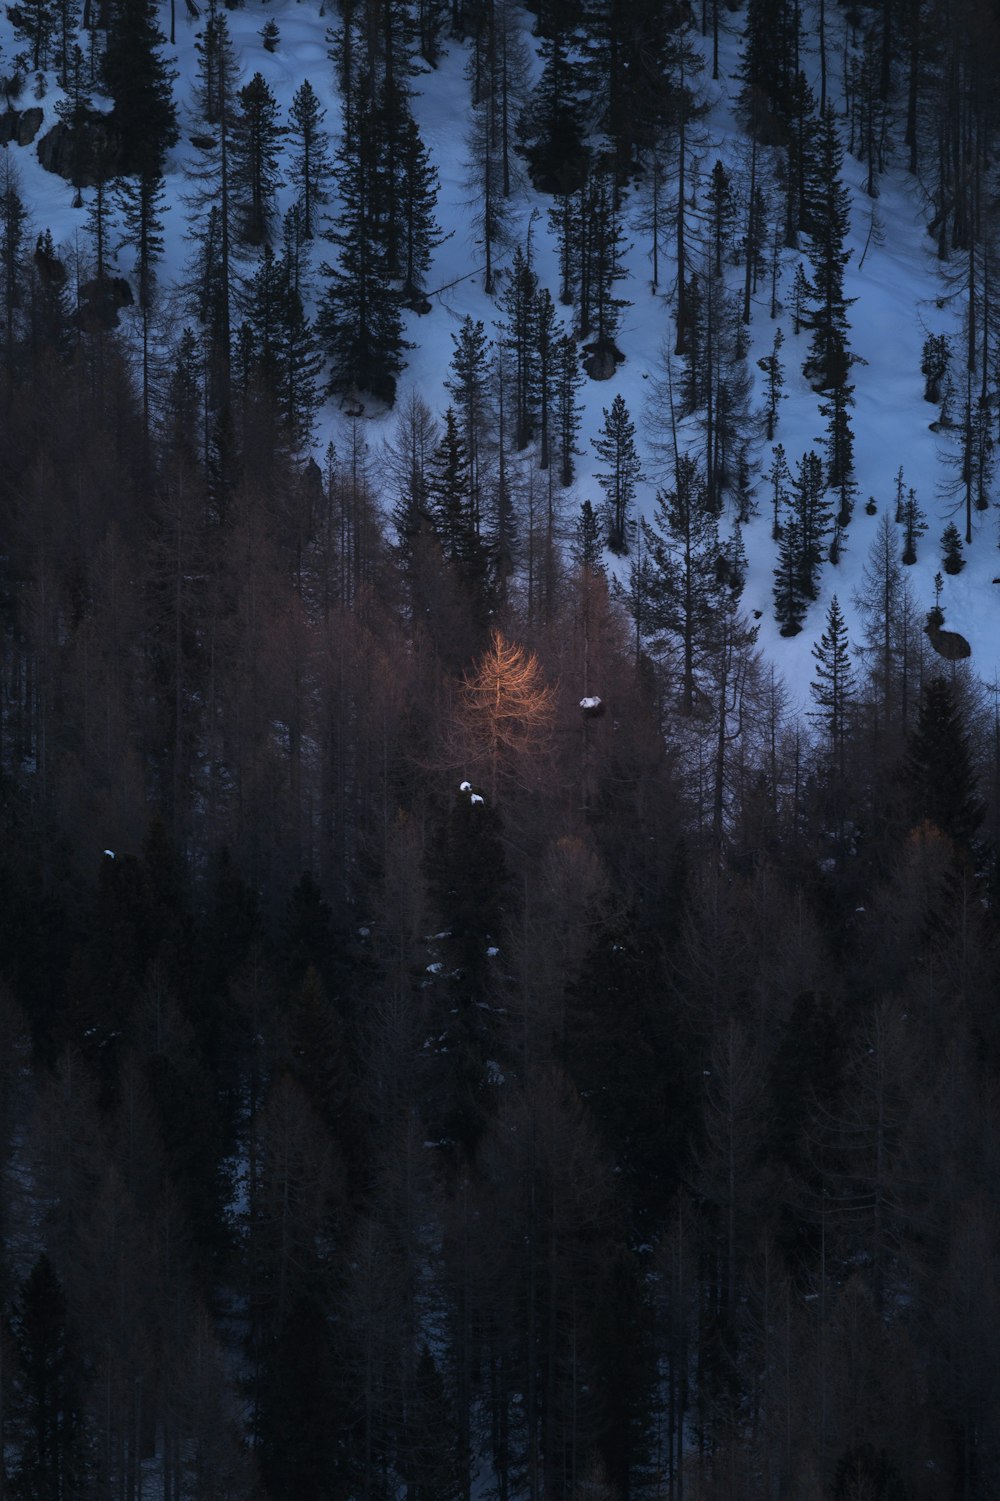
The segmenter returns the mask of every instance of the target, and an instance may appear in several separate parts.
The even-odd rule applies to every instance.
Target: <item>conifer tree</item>
[[[503,345],[511,353],[513,381],[513,441],[516,449],[523,450],[534,436],[537,418],[537,340],[536,323],[538,280],[527,255],[517,245],[500,306],[506,318],[501,325]]]
[[[322,128],[326,112],[322,107],[309,81],[305,79],[296,91],[289,109],[289,130],[293,143],[290,161],[290,179],[297,192],[303,215],[303,234],[306,239],[314,238],[317,210],[329,201],[327,186],[331,170],[326,131]]]
[[[902,523],[904,527],[904,537],[902,555],[902,562],[906,565],[913,565],[917,559],[917,542],[927,529],[925,514],[918,504],[915,489],[910,486],[903,507]]]
[[[125,175],[139,173],[156,176],[162,172],[165,154],[179,137],[172,88],[173,74],[159,52],[166,40],[156,24],[156,10],[151,0],[112,0],[108,13],[106,46],[102,63],[103,78],[114,103],[111,119],[122,143],[121,171]]]
[[[557,436],[559,479],[562,487],[568,487],[573,481],[575,469],[574,459],[579,455],[576,447],[582,416],[582,407],[577,399],[583,380],[576,343],[571,334],[563,333],[556,341],[555,358],[554,424]]]
[[[844,247],[850,223],[850,197],[842,181],[843,152],[833,111],[828,108],[820,118],[816,163],[808,181],[807,197],[809,252],[812,269],[812,299],[804,324],[813,333],[803,371],[817,389],[828,393],[846,384],[851,358],[848,346],[847,310],[852,301],[844,295],[844,269],[852,253]]]
[[[233,183],[236,200],[238,236],[245,245],[258,246],[270,242],[274,213],[275,196],[278,185],[278,142],[281,132],[278,122],[278,105],[273,93],[261,74],[257,72],[248,84],[238,92],[239,109],[236,116],[233,143]]]
[[[635,428],[620,392],[614,399],[610,409],[603,409],[604,422],[600,436],[591,440],[597,456],[607,466],[597,477],[605,496],[605,518],[607,545],[611,551],[621,554],[629,551],[629,541],[633,526],[632,515],[636,486],[641,477],[641,467],[635,444]]]
[[[783,341],[782,331],[779,325],[776,329],[771,353],[757,361],[758,368],[764,373],[766,398],[765,417],[765,428],[767,441],[773,441],[778,420],[779,404],[783,398],[784,368],[780,358],[780,351]]]
[[[596,354],[605,362],[616,353],[615,341],[622,308],[628,305],[626,300],[615,295],[614,286],[625,274],[623,263],[624,237],[613,178],[607,170],[595,168],[588,176],[584,214],[587,226],[583,266],[581,272],[580,335],[591,340]]]
[[[736,206],[731,178],[721,160],[716,160],[710,175],[708,189],[708,222],[712,275],[721,277],[725,258],[731,247],[732,231],[736,213]]]
[[[191,191],[184,197],[192,218],[190,236],[195,246],[188,277],[191,305],[204,331],[209,382],[207,400],[212,413],[224,412],[228,402],[232,345],[233,262],[236,244],[234,149],[238,70],[225,14],[219,10],[217,0],[211,0],[198,51],[197,99],[206,123],[214,128],[211,143],[192,160],[188,170]]]
[[[576,522],[572,552],[574,560],[581,568],[587,569],[592,573],[603,571],[602,552],[602,531],[599,519],[589,499],[581,502],[580,513]]]
[[[27,212],[21,192],[21,183],[9,151],[0,162],[0,296],[2,302],[3,352],[9,367],[14,351],[18,311],[23,310],[27,291],[27,278],[24,260],[24,252],[27,235]]]
[[[856,689],[846,625],[836,594],[828,607],[826,627],[819,641],[811,650],[816,663],[814,677],[810,685],[810,692],[817,707],[811,716],[824,730],[842,782],[845,774],[845,751],[850,729],[852,708]]]
[[[451,335],[454,346],[449,376],[444,383],[456,410],[469,461],[471,509],[477,532],[481,524],[483,482],[487,451],[494,425],[493,373],[490,352],[492,345],[486,336],[483,323],[466,315],[457,334]]]
[[[400,184],[398,196],[398,213],[402,228],[400,252],[400,270],[403,298],[409,301],[421,300],[434,249],[446,238],[437,225],[434,215],[439,186],[437,172],[430,160],[413,116],[407,111],[401,128],[398,157]]]
[[[651,522],[641,521],[644,550],[641,580],[636,577],[637,567],[633,565],[633,597],[638,601],[639,617],[637,622],[644,637],[654,643],[658,638],[665,643],[669,658],[676,660],[682,711],[692,713],[701,687],[703,669],[713,650],[716,629],[722,618],[725,590],[720,582],[719,567],[720,549],[716,519],[709,509],[704,483],[691,456],[682,454],[677,461],[674,489],[658,493]]]
[[[329,282],[316,324],[331,365],[330,390],[337,392],[368,392],[391,403],[395,396],[396,377],[403,366],[403,336],[399,294],[390,283],[389,249],[384,234],[387,205],[385,183],[388,172],[379,159],[382,147],[381,124],[377,110],[356,108],[352,111],[353,127],[343,135],[337,153],[335,173],[342,211],[326,235],[340,253],[334,263],[323,263],[319,269]]]
[[[803,582],[802,560],[803,546],[801,521],[793,510],[783,524],[774,576],[774,600],[775,618],[779,625],[781,636],[790,637],[800,633],[810,596]]]
[[[959,573],[965,566],[961,536],[954,522],[949,522],[941,535],[942,563],[944,571],[952,575]]]
[[[909,739],[904,767],[904,782],[910,797],[911,815],[915,821],[927,820],[955,842],[961,851],[969,854],[986,810],[978,792],[978,780],[973,764],[970,738],[951,685],[941,676],[932,676],[925,682],[918,707],[916,725]]]

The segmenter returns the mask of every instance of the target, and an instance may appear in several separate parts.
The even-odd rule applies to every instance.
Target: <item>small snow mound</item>
[[[116,858],[115,852],[110,849],[106,849],[103,851],[103,855],[113,860]]]
[[[484,804],[484,799],[481,795],[473,793],[471,796],[470,801],[473,805],[479,804],[480,805]]]
[[[438,962],[434,962],[426,967],[428,973],[437,974],[441,972],[443,967],[442,963]]]
[[[471,783],[467,781],[464,781],[460,784],[459,791],[464,793],[472,791]]]
[[[496,946],[491,946],[486,949],[487,957],[493,958],[497,956],[499,952],[499,948]]]

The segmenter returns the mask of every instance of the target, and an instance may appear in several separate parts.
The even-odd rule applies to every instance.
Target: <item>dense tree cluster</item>
[[[0,1493],[26,1498],[312,1501],[542,1501],[736,1501],[989,1501],[1000,1492],[996,981],[1000,770],[998,717],[965,667],[933,653],[944,614],[917,610],[907,578],[927,525],[912,487],[881,513],[857,592],[857,641],[834,594],[821,624],[808,612],[843,544],[854,496],[843,149],[865,161],[872,195],[895,134],[933,199],[933,231],[966,305],[964,358],[929,334],[921,372],[956,458],[955,515],[940,539],[943,570],[960,572],[992,474],[998,357],[993,291],[994,21],[930,1],[852,11],[844,112],[831,100],[822,6],[816,91],[804,77],[802,7],[748,0],[741,81],[747,172],[703,162],[701,66],[718,73],[720,5],[684,6],[541,0],[533,9],[542,65],[532,86],[520,16],[508,0],[344,3],[329,38],[344,109],[335,139],[305,79],[285,121],[262,73],[238,73],[225,7],[204,7],[188,213],[192,259],[179,319],[158,326],[164,161],[178,130],[163,40],[146,0],[119,0],[81,19],[95,46],[84,56],[72,5],[23,2],[10,15],[32,68],[59,68],[97,292],[70,305],[71,270],[26,205],[12,160],[0,167]],[[362,411],[395,398],[406,306],[424,312],[437,224],[435,175],[410,107],[413,59],[434,65],[446,30],[468,42],[469,177],[494,320],[457,323],[443,411],[409,391],[377,447]],[[790,252],[806,257],[784,289],[828,431],[797,459],[771,448],[765,504],[776,549],[774,608],[783,635],[814,630],[811,711],[794,721],[742,602],[753,445],[777,437],[788,343],[769,335],[763,413],[750,410],[751,296],[770,281],[772,318]],[[573,494],[582,376],[614,377],[626,222],[675,273],[670,347],[649,414],[630,413],[612,384],[596,449],[603,504]],[[521,174],[550,198],[560,284],[546,288],[531,250],[505,238]],[[137,295],[134,323],[121,327],[100,294],[119,232]],[[657,501],[637,525],[638,418],[654,431]],[[323,374],[348,404],[325,455],[310,454]],[[112,100],[106,134],[94,131],[89,90],[99,82]],[[609,579],[603,549],[628,554],[627,582]],[[294,202],[277,210],[283,160]]]

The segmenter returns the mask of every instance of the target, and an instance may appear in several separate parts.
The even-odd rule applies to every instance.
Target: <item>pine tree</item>
[[[562,486],[567,487],[573,482],[575,467],[574,461],[578,454],[576,446],[583,410],[577,399],[583,380],[576,343],[572,335],[565,333],[556,340],[555,362],[554,422],[557,436],[559,479]]]
[[[600,436],[590,441],[598,457],[607,467],[597,477],[605,496],[605,509],[607,544],[611,551],[621,554],[629,551],[629,539],[633,526],[632,515],[636,486],[641,477],[641,467],[635,445],[635,429],[622,396],[617,394],[610,409],[603,409],[604,422]]]
[[[538,279],[531,266],[530,260],[518,246],[515,251],[509,277],[500,301],[505,320],[501,325],[503,346],[511,352],[513,369],[514,419],[513,441],[516,449],[523,450],[534,436],[537,418],[537,345],[536,322]]]
[[[918,709],[917,722],[908,742],[903,779],[909,795],[911,814],[915,821],[927,820],[955,842],[961,850],[969,852],[985,814],[984,805],[978,793],[978,779],[973,765],[970,740],[960,709],[950,684],[939,675],[925,681]]]
[[[961,537],[957,528],[953,522],[949,522],[941,535],[942,562],[943,570],[952,576],[958,573],[965,567],[965,562]]]
[[[807,195],[809,252],[812,269],[812,301],[804,325],[813,333],[803,371],[817,389],[828,393],[846,384],[851,358],[848,347],[847,310],[853,300],[844,296],[844,269],[852,253],[843,247],[850,225],[850,196],[841,179],[843,154],[833,110],[827,109],[820,118],[815,169],[810,176]]]
[[[846,625],[836,594],[829,605],[826,628],[819,641],[811,650],[816,663],[815,674],[810,686],[810,692],[817,706],[812,716],[825,732],[842,782],[845,772],[845,751],[849,733],[855,689],[855,682]]]
[[[942,401],[945,383],[947,378],[951,352],[947,335],[930,335],[925,339],[922,350],[921,373],[925,376],[924,399],[936,405]]]
[[[433,251],[446,237],[435,222],[434,213],[439,188],[437,172],[430,160],[413,116],[407,112],[401,131],[398,159],[400,186],[398,197],[398,212],[402,228],[400,259],[403,298],[408,301],[422,303],[424,312],[430,309],[422,298]]]
[[[257,72],[248,84],[238,92],[239,110],[236,117],[233,141],[233,183],[236,200],[238,236],[243,244],[258,246],[270,243],[275,207],[275,196],[279,182],[278,163],[278,142],[281,132],[278,122],[278,105],[273,93],[261,74]]]
[[[803,581],[802,557],[803,551],[802,525],[798,515],[793,511],[783,525],[778,552],[778,559],[774,572],[774,598],[775,618],[779,625],[781,636],[790,637],[800,633],[810,597]]]
[[[290,161],[290,180],[297,193],[303,216],[303,234],[306,239],[313,239],[317,209],[329,201],[327,186],[331,170],[326,131],[322,128],[326,112],[322,107],[308,79],[305,79],[296,91],[289,110],[289,130],[293,143]]]
[[[591,340],[594,358],[606,367],[609,358],[618,358],[615,341],[622,308],[628,305],[627,300],[614,295],[615,283],[626,275],[623,263],[624,237],[613,179],[609,171],[596,169],[590,173],[585,198],[585,216],[587,224],[585,263],[581,274],[580,335]]]
[[[720,582],[719,560],[721,554],[716,519],[708,507],[704,483],[691,456],[681,455],[677,463],[674,489],[657,495],[652,522],[641,521],[644,546],[643,575],[640,581],[633,564],[633,597],[638,603],[638,624],[643,636],[655,645],[658,638],[664,643],[669,657],[677,662],[682,712],[692,714],[702,686],[702,673],[714,647],[714,638],[726,607],[724,586]]]
[[[23,40],[30,49],[30,67],[35,74],[48,66],[53,37],[57,30],[57,11],[53,0],[18,0],[18,3],[7,6],[6,11],[18,39]]]
[[[603,572],[602,551],[602,531],[599,519],[588,499],[581,503],[580,513],[576,523],[572,555],[578,566],[588,570],[592,573]]]
[[[469,462],[471,507],[475,526],[478,532],[481,522],[483,484],[487,452],[494,426],[493,368],[490,353],[492,346],[485,333],[483,323],[466,315],[457,334],[452,334],[453,352],[449,376],[444,383],[456,409]]]
[[[211,0],[198,51],[197,99],[204,119],[214,129],[210,144],[190,164],[188,173],[192,188],[184,200],[191,211],[192,225],[189,236],[196,246],[188,271],[189,303],[204,331],[209,382],[206,396],[211,412],[224,414],[228,403],[232,346],[233,263],[236,239],[234,164],[234,140],[237,109],[236,90],[238,71],[226,17],[218,8],[217,0]]]
[[[27,291],[27,278],[24,255],[27,232],[27,212],[21,192],[21,183],[10,152],[0,162],[0,297],[2,304],[3,350],[7,368],[11,368],[19,320],[16,315],[24,308]]]
[[[915,489],[910,486],[903,508],[904,541],[902,553],[902,562],[906,565],[913,565],[917,559],[917,542],[927,529],[925,514],[918,505]]]
[[[161,174],[166,152],[178,139],[177,115],[171,85],[175,75],[166,64],[160,51],[166,40],[156,24],[156,10],[152,0],[112,0],[108,13],[107,40],[102,65],[103,78],[114,103],[111,119],[122,145],[122,175],[143,174],[155,177]]]
[[[403,336],[399,294],[390,283],[389,251],[384,232],[388,203],[384,187],[388,172],[379,155],[382,149],[381,123],[376,111],[355,108],[353,129],[345,132],[338,149],[335,173],[342,211],[327,235],[340,252],[335,264],[324,263],[320,269],[329,282],[316,323],[331,365],[330,390],[337,392],[368,392],[391,403],[395,396],[396,377],[403,367]]]
[[[724,260],[731,247],[733,226],[736,215],[736,206],[731,177],[721,160],[716,160],[710,175],[708,189],[708,222],[712,275],[722,277]]]
[[[765,429],[768,443],[773,440],[778,420],[779,403],[783,398],[784,368],[780,358],[780,351],[783,341],[782,331],[779,325],[776,329],[771,353],[757,361],[758,368],[765,374],[766,388]]]

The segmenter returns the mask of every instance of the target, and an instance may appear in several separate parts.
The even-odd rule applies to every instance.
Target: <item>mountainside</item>
[[[922,349],[934,335],[950,341],[954,382],[951,421],[958,427],[968,300],[961,252],[942,262],[928,227],[934,207],[922,177],[906,171],[898,117],[880,116],[879,168],[870,172],[857,113],[857,71],[865,56],[864,31],[837,12],[826,39],[829,100],[841,138],[854,137],[859,155],[846,154],[842,173],[850,204],[844,288],[852,352],[854,475],[858,504],[839,541],[839,564],[824,564],[798,640],[780,639],[775,621],[773,572],[777,562],[768,474],[779,441],[793,470],[800,454],[823,445],[822,399],[802,373],[809,335],[794,332],[794,270],[808,264],[808,243],[762,247],[747,329],[747,411],[739,426],[754,503],[742,537],[749,557],[744,605],[760,622],[760,642],[802,706],[830,596],[837,593],[853,643],[862,644],[853,598],[882,513],[896,514],[899,470],[928,521],[909,580],[921,617],[935,602],[934,576],[942,567],[941,533],[950,519],[965,527],[961,431],[932,432],[941,411],[923,400]],[[481,191],[475,179],[469,42],[447,37],[439,19],[432,66],[413,48],[409,88],[413,113],[439,181],[433,213],[442,237],[431,253],[423,284],[430,310],[404,313],[405,348],[397,407],[416,390],[439,418],[449,399],[445,383],[461,318],[481,319],[491,340],[504,316],[500,301],[516,244],[529,251],[540,286],[553,292],[559,326],[579,337],[578,306],[559,306],[560,275],[551,196],[534,188],[526,159],[512,148],[513,179],[493,253],[497,279],[493,296],[484,293]],[[619,349],[624,358],[607,380],[586,380],[578,396],[583,408],[574,485],[556,492],[561,537],[570,540],[582,498],[601,501],[592,441],[600,432],[603,410],[621,393],[636,424],[642,475],[636,490],[636,512],[651,516],[656,485],[671,483],[664,367],[677,342],[676,169],[672,163],[661,187],[657,288],[653,289],[649,165],[623,187]],[[259,74],[274,96],[278,129],[269,237],[280,250],[280,220],[295,201],[287,114],[299,85],[308,80],[324,113],[319,128],[332,153],[343,136],[342,100],[333,58],[338,18],[296,2],[223,11],[231,38],[237,90]],[[741,301],[746,277],[740,261],[748,224],[750,149],[740,98],[744,16],[727,10],[722,15],[717,78],[711,79],[712,37],[690,36],[698,99],[692,114],[685,184],[688,265],[701,272],[711,234],[711,170],[720,162],[730,179],[731,209],[721,266],[726,287]],[[190,321],[191,235],[206,210],[191,203],[191,173],[204,165],[206,129],[198,82],[205,17],[187,8],[172,21],[176,41],[161,50],[174,75],[180,136],[164,158],[163,247],[152,337],[160,378],[182,324]],[[991,509],[976,512],[963,572],[945,576],[940,600],[949,626],[970,640],[974,673],[987,684],[995,678],[1000,637],[994,628],[997,524]],[[93,187],[81,193],[40,167],[35,143],[6,148],[33,227],[50,229],[57,249],[84,280],[95,253],[87,225]],[[318,266],[337,257],[325,236],[341,210],[335,190],[317,210],[317,238],[306,245],[306,310],[314,315],[325,290]],[[349,388],[326,397],[308,449],[321,458],[328,440],[344,445],[344,410],[359,410]],[[57,67],[29,76],[19,108],[31,92],[45,113],[41,136],[55,123],[66,96]],[[766,379],[757,362],[769,355],[778,328],[785,381],[773,442],[766,439]],[[783,193],[784,148],[762,144],[755,169],[770,220]],[[394,419],[378,396],[361,392],[365,442],[375,462]],[[526,71],[522,100],[543,71],[530,14],[511,12]],[[137,280],[129,250],[118,243],[121,212],[111,205],[105,250],[109,270]],[[819,74],[816,14],[805,12],[800,63],[815,92]],[[234,247],[234,286],[245,285],[259,263],[260,246]],[[699,452],[700,409],[680,423],[679,442]],[[140,338],[135,310],[124,312],[121,329],[134,348]],[[111,107],[98,70],[89,91],[97,110]],[[723,531],[743,506],[726,486]],[[6,57],[26,59],[7,20]],[[263,23],[276,27],[277,39],[264,46]],[[878,508],[875,516],[863,511],[869,495]],[[628,564],[615,563],[615,571],[625,582]],[[674,354],[675,380],[684,363]]]

